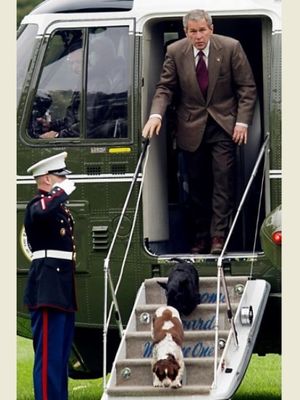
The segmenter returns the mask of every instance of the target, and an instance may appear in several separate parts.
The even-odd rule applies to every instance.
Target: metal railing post
[[[123,334],[123,326],[116,296],[116,292],[114,288],[110,273],[110,269],[109,265],[112,252],[117,236],[119,230],[128,205],[128,204],[133,188],[138,176],[140,167],[146,153],[149,144],[149,140],[143,141],[143,148],[138,161],[128,193],[124,203],[120,217],[111,243],[106,257],[104,260],[104,299],[103,322],[103,392],[105,393],[107,389],[107,381],[106,377],[107,373],[107,336],[111,313],[107,314],[108,290],[108,283],[111,291],[112,298],[112,302],[116,310],[118,317],[118,324],[121,338]],[[140,198],[140,192],[139,197],[138,202]]]
[[[258,169],[261,160],[265,152],[269,139],[269,131],[266,135],[264,142],[259,153],[251,175],[240,202],[232,224],[228,234],[225,241],[224,246],[218,259],[217,264],[217,291],[216,312],[215,335],[215,344],[214,367],[214,378],[212,388],[217,388],[218,348],[219,322],[220,291],[220,284],[222,279],[222,284],[224,291],[227,308],[227,314],[231,327],[231,331],[233,335],[236,346],[238,346],[238,339],[231,306],[226,283],[223,266],[223,258],[237,221],[239,215],[253,181]],[[230,334],[228,340],[231,336]]]

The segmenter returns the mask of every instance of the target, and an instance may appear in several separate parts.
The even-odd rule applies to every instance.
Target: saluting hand
[[[158,135],[161,127],[161,119],[157,117],[153,117],[149,118],[143,129],[142,133],[142,137],[151,139],[154,133],[157,135]]]
[[[53,187],[57,186],[61,188],[65,191],[67,195],[70,195],[76,188],[75,183],[67,178],[66,178],[59,182],[56,182],[53,186]]]

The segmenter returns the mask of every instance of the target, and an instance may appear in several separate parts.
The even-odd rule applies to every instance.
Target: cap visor
[[[60,176],[64,176],[68,175],[72,173],[73,172],[67,169],[60,169],[62,170],[53,171],[49,171],[48,173],[53,175]]]

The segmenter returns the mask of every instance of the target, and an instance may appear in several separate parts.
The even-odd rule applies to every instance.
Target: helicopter
[[[31,259],[31,254],[24,229],[23,221],[26,204],[35,192],[35,181],[26,172],[28,167],[37,161],[61,151],[68,151],[68,167],[73,171],[70,177],[79,188],[70,201],[69,206],[76,221],[77,261],[76,277],[79,308],[76,317],[76,326],[69,375],[74,378],[96,378],[106,373],[103,364],[103,334],[108,344],[107,369],[111,368],[120,344],[119,325],[126,326],[140,285],[147,279],[167,277],[175,258],[192,259],[202,278],[216,275],[216,256],[189,254],[184,218],[185,199],[184,178],[171,132],[174,125],[174,107],[169,106],[161,135],[144,144],[140,132],[148,117],[149,109],[168,44],[184,37],[181,17],[190,10],[201,7],[211,14],[216,33],[236,38],[242,44],[252,68],[258,91],[258,98],[247,145],[237,150],[236,204],[239,214],[224,257],[225,276],[249,276],[266,280],[271,288],[253,352],[260,354],[281,352],[281,2],[274,0],[217,1],[131,0],[49,0],[43,2],[23,19],[18,30],[17,45],[17,269],[17,334],[31,339],[29,314],[23,303],[23,294]],[[72,125],[71,134],[45,138],[45,130],[37,121],[44,116],[49,123],[63,119],[75,89],[79,98],[78,118]],[[69,64],[70,48],[75,44],[82,50],[77,72]],[[105,323],[106,302],[113,302],[109,327]],[[108,286],[115,288],[109,293]]]

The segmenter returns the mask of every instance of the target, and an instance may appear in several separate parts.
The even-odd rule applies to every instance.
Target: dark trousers
[[[37,400],[66,400],[68,397],[68,361],[71,349],[74,331],[75,314],[72,312],[64,312],[48,308],[41,308],[31,312],[31,323],[33,335],[33,344],[35,353],[33,375],[35,398]]]
[[[198,149],[194,152],[183,151],[187,170],[189,190],[189,199],[188,203],[189,223],[192,235],[192,240],[205,239],[215,236],[225,237],[228,232],[230,221],[232,215],[234,200],[234,186],[236,146],[231,137],[211,118],[209,117],[203,139]]]

